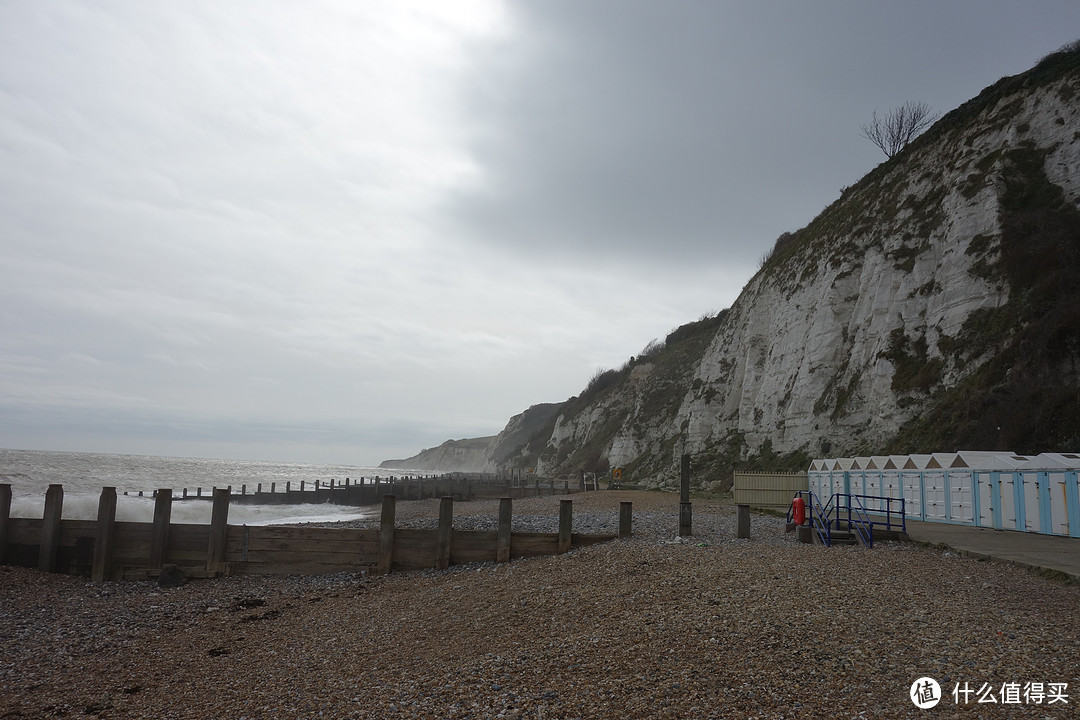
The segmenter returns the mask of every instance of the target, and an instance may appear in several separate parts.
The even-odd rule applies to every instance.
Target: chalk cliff
[[[535,405],[510,419],[502,432],[495,436],[447,441],[438,447],[423,450],[410,458],[384,461],[379,467],[390,469],[406,469],[430,472],[494,472],[501,467],[516,466],[508,461],[517,454],[519,448],[547,423],[554,413],[561,408],[561,404],[552,403]]]
[[[674,482],[681,454],[691,454],[698,479],[725,481],[739,465],[798,467],[814,456],[1007,448],[1027,452],[1080,448],[1080,104],[1080,47],[1053,54],[1027,73],[1001,80],[943,118],[904,150],[849,188],[805,228],[784,236],[729,310],[685,325],[620,368],[597,376],[581,395],[558,406],[527,440],[487,455],[488,465],[532,466],[547,476],[621,466],[627,479],[653,485]]]

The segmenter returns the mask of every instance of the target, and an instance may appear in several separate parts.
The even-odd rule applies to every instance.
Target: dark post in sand
[[[684,454],[681,458],[681,488],[679,522],[679,536],[684,538],[692,535],[692,505],[690,501],[690,454]]]

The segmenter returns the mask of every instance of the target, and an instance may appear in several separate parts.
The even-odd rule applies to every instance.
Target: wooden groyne
[[[373,529],[228,525],[228,509],[233,497],[228,489],[215,489],[210,525],[171,523],[172,490],[157,490],[153,523],[115,521],[116,488],[104,487],[100,496],[97,520],[62,520],[63,490],[61,484],[48,487],[43,518],[10,518],[11,485],[0,485],[0,562],[89,577],[94,581],[156,578],[166,565],[179,567],[189,578],[236,574],[331,574],[343,572],[367,572],[375,574],[424,569],[444,569],[450,565],[477,562],[505,562],[515,558],[560,554],[572,549],[631,534],[632,507],[624,502],[619,514],[619,535],[573,533],[572,528],[572,499],[561,499],[557,533],[512,532],[512,497],[500,499],[497,531],[460,531],[453,528],[453,497],[442,497],[438,529],[431,530],[396,527],[396,495],[383,495],[379,527]]]
[[[377,505],[385,495],[392,495],[403,500],[449,497],[459,500],[508,497],[519,498],[582,492],[587,488],[580,481],[573,484],[566,480],[556,480],[524,475],[503,476],[477,473],[453,473],[444,475],[420,477],[379,477],[307,482],[300,482],[242,484],[238,487],[228,486],[233,504],[283,505],[288,504],[319,504],[328,503],[347,506]],[[173,490],[175,500],[212,500],[215,488],[196,487]]]

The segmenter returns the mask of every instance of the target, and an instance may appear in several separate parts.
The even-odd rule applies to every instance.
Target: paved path
[[[993,559],[1039,569],[1058,571],[1080,581],[1080,539],[1024,532],[997,530],[939,523],[920,522],[908,520],[906,524],[908,535],[914,541],[934,544],[943,543],[956,551],[973,557]]]

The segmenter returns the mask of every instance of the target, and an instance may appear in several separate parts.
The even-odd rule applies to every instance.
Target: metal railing
[[[862,496],[844,493],[837,493],[830,500],[835,502],[836,517],[832,522],[838,530],[843,519],[846,523],[846,529],[852,530],[859,541],[868,548],[873,548],[873,523],[870,519],[861,501]]]
[[[862,544],[871,548],[873,544],[873,531],[875,526],[891,531],[906,532],[906,511],[904,498],[886,498],[858,494],[842,493],[833,494],[825,504],[813,491],[797,491],[788,510],[787,519],[788,523],[793,522],[794,498],[803,498],[806,508],[806,519],[824,545],[831,546],[833,530],[851,530]],[[873,519],[866,509],[863,500],[870,500],[884,504],[885,521]],[[900,509],[894,509],[897,503]]]
[[[831,524],[828,519],[829,510],[833,500],[831,496],[828,503],[822,503],[815,493],[809,490],[804,491],[800,490],[796,492],[788,511],[787,522],[793,522],[794,498],[801,498],[805,501],[806,515],[806,521],[813,529],[825,546],[831,546]]]

